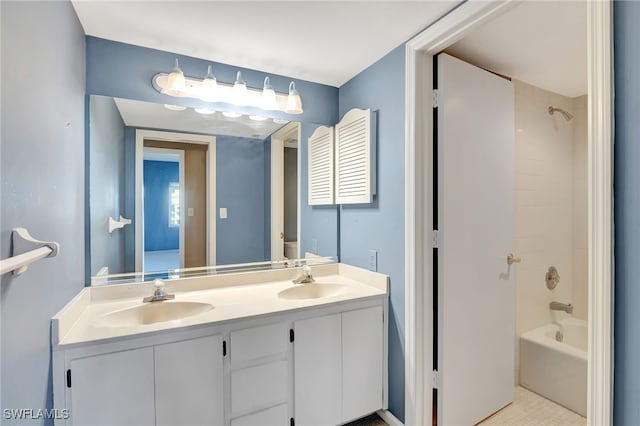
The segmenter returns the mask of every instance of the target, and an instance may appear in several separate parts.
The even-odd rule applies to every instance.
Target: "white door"
[[[76,426],[151,426],[155,425],[154,400],[154,384],[153,347],[149,347],[71,360],[70,364],[71,376],[71,405],[70,409],[71,423]]]
[[[155,410],[157,426],[168,426],[179,425],[183,426],[220,425],[224,424],[223,353],[223,341],[221,335],[217,335],[155,346],[154,351],[155,385]]]
[[[515,386],[515,270],[507,264],[507,257],[513,248],[514,162],[514,102],[513,87],[510,81],[447,55],[438,55],[438,121],[438,190],[437,227],[439,231],[438,284],[438,323],[439,332],[438,369],[440,378],[438,425],[465,426],[475,424],[513,401]]]

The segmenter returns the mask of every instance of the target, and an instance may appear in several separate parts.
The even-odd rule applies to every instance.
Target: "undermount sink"
[[[311,283],[307,284],[301,284],[284,290],[278,293],[278,297],[284,299],[304,300],[305,299],[316,299],[330,297],[346,293],[350,290],[347,285],[328,283]]]
[[[96,320],[94,324],[98,326],[109,327],[121,327],[145,325],[153,324],[163,322],[178,320],[207,312],[214,308],[211,304],[206,303],[194,302],[164,301],[166,302],[153,302],[109,313]]]

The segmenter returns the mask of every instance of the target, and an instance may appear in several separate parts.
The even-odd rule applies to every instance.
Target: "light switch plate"
[[[187,216],[192,217],[194,216],[194,208],[188,208],[187,211]]]
[[[227,208],[220,208],[220,219],[227,219]]]
[[[378,261],[377,256],[378,258],[378,252],[375,250],[369,250],[368,253],[368,268],[372,271],[377,272],[378,268],[378,264],[377,266]]]

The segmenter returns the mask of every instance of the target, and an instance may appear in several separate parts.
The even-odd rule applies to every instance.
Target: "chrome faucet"
[[[159,279],[155,279],[153,283],[154,287],[154,291],[152,296],[146,297],[143,300],[143,302],[155,302],[169,300],[174,299],[176,295],[170,294],[166,294],[165,289],[165,282]]]
[[[311,269],[308,265],[304,265],[302,268],[302,274],[297,278],[291,281],[295,284],[298,284],[311,283],[315,282],[314,278],[313,278]]]
[[[552,301],[549,306],[551,311],[563,311],[567,313],[568,314],[572,314],[573,310],[573,306],[570,304],[566,304],[554,301]]]

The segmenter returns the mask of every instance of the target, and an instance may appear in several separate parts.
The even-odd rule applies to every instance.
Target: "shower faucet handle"
[[[523,260],[521,258],[516,256],[512,253],[509,253],[507,257],[507,264],[510,265],[514,264],[515,263],[519,263]]]

